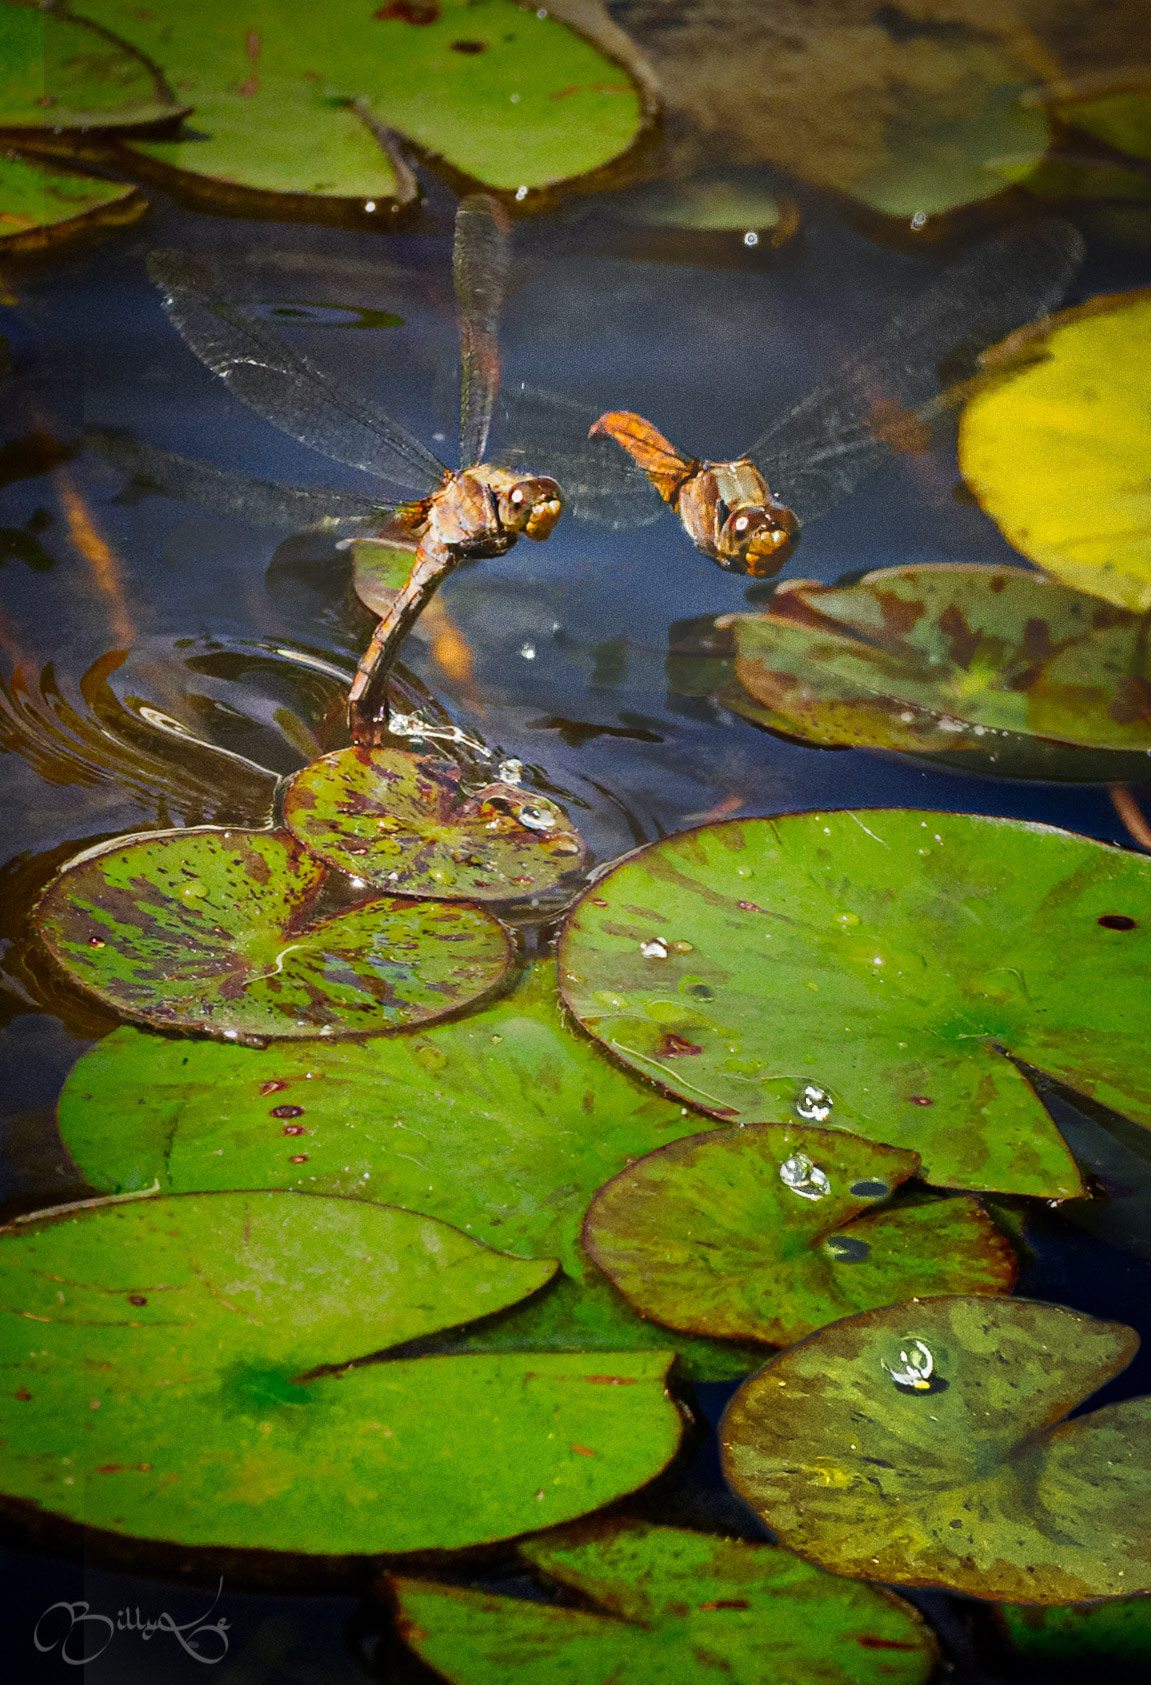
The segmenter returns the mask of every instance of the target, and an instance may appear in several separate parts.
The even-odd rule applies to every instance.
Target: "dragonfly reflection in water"
[[[632,411],[610,411],[595,421],[590,434],[611,437],[631,456],[679,518],[694,544],[726,570],[758,577],[775,576],[793,552],[804,526],[831,510],[894,453],[926,450],[937,424],[961,402],[978,370],[977,355],[1019,327],[1045,315],[1061,301],[1083,258],[1083,240],[1071,224],[1046,218],[978,246],[953,265],[839,371],[775,421],[738,461],[712,462],[685,457],[651,423]]]
[[[310,491],[303,495],[309,506],[325,508],[324,526],[380,529],[391,522],[419,540],[412,571],[381,620],[349,690],[349,723],[354,741],[373,741],[386,705],[386,676],[400,643],[443,578],[461,561],[504,554],[521,534],[542,540],[552,532],[564,506],[559,485],[551,478],[483,462],[499,380],[497,325],[508,273],[508,228],[501,206],[478,194],[461,202],[456,219],[454,274],[461,340],[461,468],[452,472],[425,446],[365,398],[348,392],[311,361],[293,350],[243,304],[228,300],[219,272],[210,261],[177,252],[155,252],[148,262],[151,275],[162,289],[168,314],[191,349],[246,403],[291,436],[335,459],[421,493],[417,500],[398,503],[369,502],[340,492]],[[284,488],[255,482],[251,492],[273,503]]]

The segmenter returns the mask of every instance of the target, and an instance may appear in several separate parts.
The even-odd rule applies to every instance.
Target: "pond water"
[[[250,763],[283,775],[342,742],[338,701],[373,625],[351,590],[351,555],[331,538],[261,528],[137,487],[81,440],[86,426],[124,427],[152,444],[266,479],[369,490],[365,477],[326,463],[235,402],[173,332],[143,263],[155,246],[233,253],[252,266],[269,305],[300,299],[328,307],[303,319],[272,311],[285,338],[452,459],[455,323],[450,281],[452,197],[429,181],[427,209],[412,231],[383,237],[331,228],[207,218],[153,195],[153,213],[141,226],[8,277],[14,299],[0,314],[16,365],[4,389],[3,528],[35,536],[0,567],[0,635],[4,648],[4,911],[10,966],[0,1038],[0,1199],[8,1216],[84,1195],[55,1131],[52,1109],[67,1072],[108,1021],[29,962],[19,929],[28,901],[58,863],[89,842],[125,831],[217,821],[260,824],[267,783]],[[708,819],[840,808],[905,807],[1027,818],[1133,847],[1104,786],[981,778],[896,756],[809,748],[763,732],[704,697],[676,692],[667,657],[700,619],[745,608],[749,581],[711,566],[669,515],[640,530],[609,532],[566,517],[551,540],[459,569],[404,649],[402,663],[456,723],[568,808],[597,862]],[[886,250],[813,199],[800,235],[781,251],[744,254],[725,267],[612,254],[608,225],[591,212],[522,225],[501,335],[505,389],[524,381],[602,409],[632,407],[698,455],[733,456],[942,269],[947,249]],[[1072,1151],[1109,1197],[1033,1216],[1019,1292],[1125,1322],[1151,1337],[1151,1138],[1135,1126],[1052,1093],[1051,1105]],[[892,462],[806,534],[788,573],[827,582],[878,567],[924,562],[1010,563],[1017,559],[989,520],[958,492],[954,445],[946,440],[929,453]],[[424,1675],[392,1651],[378,1607],[357,1588],[273,1593],[225,1587],[220,1607],[232,1622],[233,1648],[217,1679],[267,1685]],[[65,1598],[192,1621],[211,1593],[62,1557],[53,1545],[11,1530],[3,1554],[9,1619]],[[768,1536],[720,1479],[713,1430],[731,1385],[707,1382],[690,1391],[704,1426],[692,1451],[637,1502],[646,1517]],[[996,1654],[980,1605],[939,1593],[913,1593],[952,1651],[955,1681],[1049,1677]],[[193,1678],[197,1664],[171,1644],[158,1667],[154,1646],[119,1644],[85,1673],[95,1681]],[[1140,256],[1094,244],[1068,303],[1147,281]],[[1151,1344],[1092,1404],[1151,1393]],[[28,1657],[27,1679],[62,1677],[56,1656]],[[30,435],[48,435],[61,449],[22,447]]]

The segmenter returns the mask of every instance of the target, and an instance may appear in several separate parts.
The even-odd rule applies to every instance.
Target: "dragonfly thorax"
[[[793,551],[801,533],[795,513],[774,498],[764,477],[749,459],[741,459],[728,463],[704,463],[680,488],[675,509],[694,543],[727,570],[767,578],[778,572]]]

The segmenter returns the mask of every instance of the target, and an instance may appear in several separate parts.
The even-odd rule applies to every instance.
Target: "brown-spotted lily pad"
[[[469,791],[462,788],[459,766],[393,749],[356,746],[315,760],[292,778],[284,800],[284,823],[310,851],[358,879],[398,894],[479,901],[517,899],[545,894],[569,879],[573,886],[584,855],[583,843],[558,805],[516,785],[497,782]]]
[[[769,1362],[731,1401],[720,1430],[726,1476],[790,1549],[836,1573],[872,1580],[943,1587],[966,1595],[1020,1603],[1057,1604],[1151,1590],[1151,1398],[1130,1399],[1069,1420],[1066,1415],[1129,1363],[1139,1343],[1134,1330],[1056,1306],[1023,1300],[956,1296],[909,1301],[832,1324]]]
[[[381,899],[324,909],[319,900],[331,877],[324,865],[283,832],[204,829],[147,835],[98,847],[72,861],[53,881],[36,909],[36,923],[48,948],[74,980],[127,1017],[164,1028],[205,1031],[228,1040],[378,1032],[440,1017],[486,993],[506,974],[511,948],[503,929],[477,906]]]
[[[643,1685],[712,1685],[720,1676],[731,1685],[920,1685],[938,1659],[933,1637],[918,1613],[892,1593],[823,1574],[778,1547],[613,1517],[595,1518],[522,1543],[520,1553],[534,1569],[582,1597],[578,1607],[405,1578],[389,1582],[399,1610],[401,1633],[421,1657],[455,1685],[506,1685],[521,1678],[535,1685],[563,1685],[630,1680]]]
[[[1151,681],[1144,617],[1023,569],[945,564],[879,570],[844,588],[794,581],[777,591],[766,614],[730,616],[737,681],[751,701],[750,716],[815,744],[903,750],[1006,775],[1135,781],[1151,774]],[[741,713],[747,706],[728,690],[722,700]]]
[[[1062,1140],[1014,1058],[1151,1127],[1147,1048],[1151,1033],[1151,860],[1068,832],[1015,820],[914,810],[882,809],[791,814],[708,825],[639,849],[590,886],[568,919],[560,944],[561,993],[574,1014],[614,1055],[696,1106],[742,1121],[782,1116],[842,1129],[920,1153],[924,1179],[941,1186],[1064,1197],[1081,1192],[1081,1179]]]
[[[663,1383],[668,1353],[531,1355],[365,1361],[381,1351],[514,1304],[549,1280],[554,1262],[507,1257],[431,1218],[366,1202],[277,1192],[226,1192],[97,1204],[0,1231],[0,1358],[7,1381],[0,1398],[0,1493],[54,1515],[130,1536],[202,1546],[338,1555],[458,1548],[513,1536],[595,1510],[653,1477],[675,1452],[682,1424]]]
[[[786,1345],[843,1316],[922,1293],[999,1293],[1009,1291],[1017,1273],[1010,1244],[973,1198],[933,1199],[890,1206],[891,1193],[920,1169],[918,1155],[842,1133],[774,1122],[680,1139],[633,1163],[598,1192],[588,1211],[582,1238],[590,1256],[641,1314],[680,1330]]]

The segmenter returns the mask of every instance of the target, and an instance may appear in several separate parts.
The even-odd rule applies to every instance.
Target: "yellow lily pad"
[[[1112,295],[1054,317],[1044,333],[1027,331],[1000,349],[1016,353],[1016,367],[969,401],[962,416],[959,445],[960,470],[982,506],[1018,550],[1064,583],[1138,613],[1151,608],[1151,390],[1151,288]]]

